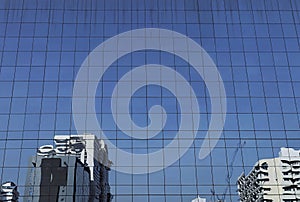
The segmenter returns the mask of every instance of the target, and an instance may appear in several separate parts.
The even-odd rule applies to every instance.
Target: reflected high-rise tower
[[[112,200],[112,196],[110,192],[110,188],[108,180],[108,173],[111,163],[108,159],[108,153],[107,148],[103,140],[98,140],[93,134],[85,134],[83,135],[57,135],[54,137],[55,147],[51,145],[45,145],[39,148],[36,156],[32,157],[31,162],[32,167],[28,170],[25,194],[25,201],[42,202],[48,201],[49,202],[64,201],[87,202],[108,202]]]

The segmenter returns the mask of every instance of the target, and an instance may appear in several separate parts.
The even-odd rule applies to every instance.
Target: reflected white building
[[[199,195],[197,198],[191,201],[192,202],[206,202],[206,199],[202,198],[201,199]]]
[[[243,174],[239,177],[238,182],[238,190],[241,202],[296,202],[300,201],[300,151],[295,150],[291,148],[281,148],[278,158],[268,159],[263,159],[258,161],[248,175]]]

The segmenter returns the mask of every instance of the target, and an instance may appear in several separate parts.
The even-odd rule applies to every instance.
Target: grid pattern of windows
[[[180,124],[180,108],[177,98],[167,89],[152,84],[141,88],[131,97],[130,108],[132,121],[143,128],[150,124],[148,113],[151,107],[155,105],[163,106],[168,116],[165,126],[157,136],[147,140],[131,138],[118,128],[111,114],[111,97],[115,86],[126,73],[139,66],[149,64],[162,64],[175,70],[187,80],[195,92],[199,105],[201,119],[199,129],[192,146],[183,157],[169,167],[157,172],[141,175],[125,174],[114,170],[110,171],[110,183],[115,201],[131,202],[144,201],[190,201],[198,195],[209,200],[225,199],[231,201],[238,201],[237,180],[242,172],[248,173],[259,159],[276,158],[281,147],[299,149],[300,107],[300,59],[299,55],[300,15],[300,2],[296,0],[257,0],[227,1],[193,0],[189,1],[175,0],[128,1],[108,0],[67,1],[55,0],[48,1],[30,0],[3,0],[0,5],[0,181],[14,181],[18,186],[21,201],[23,196],[29,159],[40,145],[52,144],[54,134],[77,134],[72,115],[72,97],[74,81],[82,63],[91,51],[104,41],[123,32],[141,28],[160,28],[176,31],[189,37],[202,46],[215,63],[224,82],[227,99],[227,109],[226,122],[220,140],[209,156],[200,161],[198,154],[210,122],[211,112],[210,97],[204,81],[191,65],[181,58],[166,52],[153,50],[137,51],[120,58],[111,65],[102,78],[97,87],[95,106],[97,117],[105,135],[118,147],[133,153],[143,153],[154,152],[169,144],[176,134]],[[88,131],[101,137],[100,131],[92,131]]]

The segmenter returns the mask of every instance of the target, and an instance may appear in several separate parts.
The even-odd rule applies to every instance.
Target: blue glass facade
[[[110,38],[124,32],[137,29],[154,28],[171,30],[191,38],[205,50],[214,62],[222,78],[226,93],[227,107],[226,120],[221,137],[211,153],[205,159],[199,159],[198,155],[211,121],[211,97],[203,77],[184,59],[165,51],[153,50],[140,50],[122,56],[111,64],[97,85],[95,97],[95,110],[102,132],[86,126],[86,132],[91,132],[100,137],[104,134],[116,147],[131,153],[144,154],[158,151],[171,143],[180,127],[181,111],[177,97],[169,90],[158,85],[148,85],[138,89],[131,97],[129,109],[132,121],[140,127],[147,127],[151,122],[148,115],[150,108],[158,104],[164,107],[167,117],[164,127],[155,137],[146,139],[132,138],[119,128],[112,115],[111,102],[113,90],[126,73],[140,66],[150,64],[159,64],[170,67],[187,80],[194,91],[199,104],[200,123],[197,131],[189,130],[197,134],[191,146],[183,156],[170,166],[152,173],[137,174],[123,173],[113,169],[110,174],[110,183],[115,201],[131,202],[144,201],[190,201],[198,195],[209,200],[226,199],[226,201],[238,201],[236,181],[242,172],[248,173],[259,159],[277,157],[281,147],[288,147],[299,149],[300,105],[300,59],[299,55],[300,13],[300,3],[296,0],[255,0],[227,1],[193,0],[189,1],[173,0],[130,1],[108,0],[63,1],[55,0],[3,0],[0,5],[0,176],[1,181],[12,181],[17,183],[21,201],[23,196],[29,157],[35,154],[38,147],[44,144],[52,144],[54,134],[77,134],[72,112],[73,89],[76,77],[85,59],[99,45]],[[113,162],[116,167],[119,162]]]

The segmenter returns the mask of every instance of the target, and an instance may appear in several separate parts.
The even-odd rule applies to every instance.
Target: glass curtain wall
[[[299,48],[300,20],[300,3],[296,0],[253,0],[229,1],[193,0],[188,1],[176,0],[126,1],[116,0],[3,0],[0,5],[0,182],[12,181],[17,184],[20,195],[19,200],[23,200],[30,157],[36,154],[37,147],[47,144],[53,144],[53,135],[92,133],[110,143],[108,151],[113,164],[109,180],[114,201],[120,202],[159,201],[174,201],[189,202],[199,196],[210,201],[224,200],[229,201],[238,201],[237,180],[242,173],[248,174],[258,160],[278,157],[281,147],[300,149],[299,129],[300,91],[300,66]],[[227,116],[219,136],[206,137],[213,118],[213,94],[208,88],[210,81],[187,59],[174,52],[163,48],[168,39],[179,45],[178,50],[186,50],[178,41],[192,41],[204,50],[220,76],[218,82],[224,86],[225,94],[218,92],[218,99],[226,101],[226,110],[220,114]],[[105,55],[99,65],[108,57],[116,57],[100,75],[97,65],[88,66],[91,73],[87,80],[95,85],[92,111],[74,109],[74,87],[84,63],[92,51],[103,43],[124,32],[129,33],[103,48]],[[184,134],[171,157],[176,159],[168,165],[168,155],[163,154],[163,164],[155,165],[148,160],[146,164],[130,161],[132,168],[122,169],[119,163],[117,149],[132,154],[144,154],[146,159],[152,154],[162,151],[176,139],[178,134]],[[152,41],[148,48],[132,49],[142,45],[138,35],[132,30],[141,29],[145,35],[166,32],[170,34]],[[185,104],[190,107],[188,123],[195,123],[196,127],[181,128]],[[74,120],[74,113],[86,115],[80,121],[85,123],[85,129],[78,128]],[[95,116],[100,128],[89,127],[89,115]],[[183,140],[191,142],[182,155],[177,153]],[[199,158],[199,153],[205,146],[209,151],[204,158]],[[114,91],[116,86],[130,88],[124,93]],[[150,126],[156,119],[161,126],[158,131]],[[82,103],[86,104],[86,92],[82,92]],[[147,167],[140,173],[135,172],[137,167]],[[167,82],[175,86],[174,90],[168,89]],[[128,110],[117,109],[125,103]],[[187,55],[191,58],[193,50],[188,49]],[[120,98],[118,103],[114,105],[114,97]],[[190,104],[195,97],[197,105]],[[192,90],[194,94],[186,94]],[[204,66],[203,71],[210,66]]]

